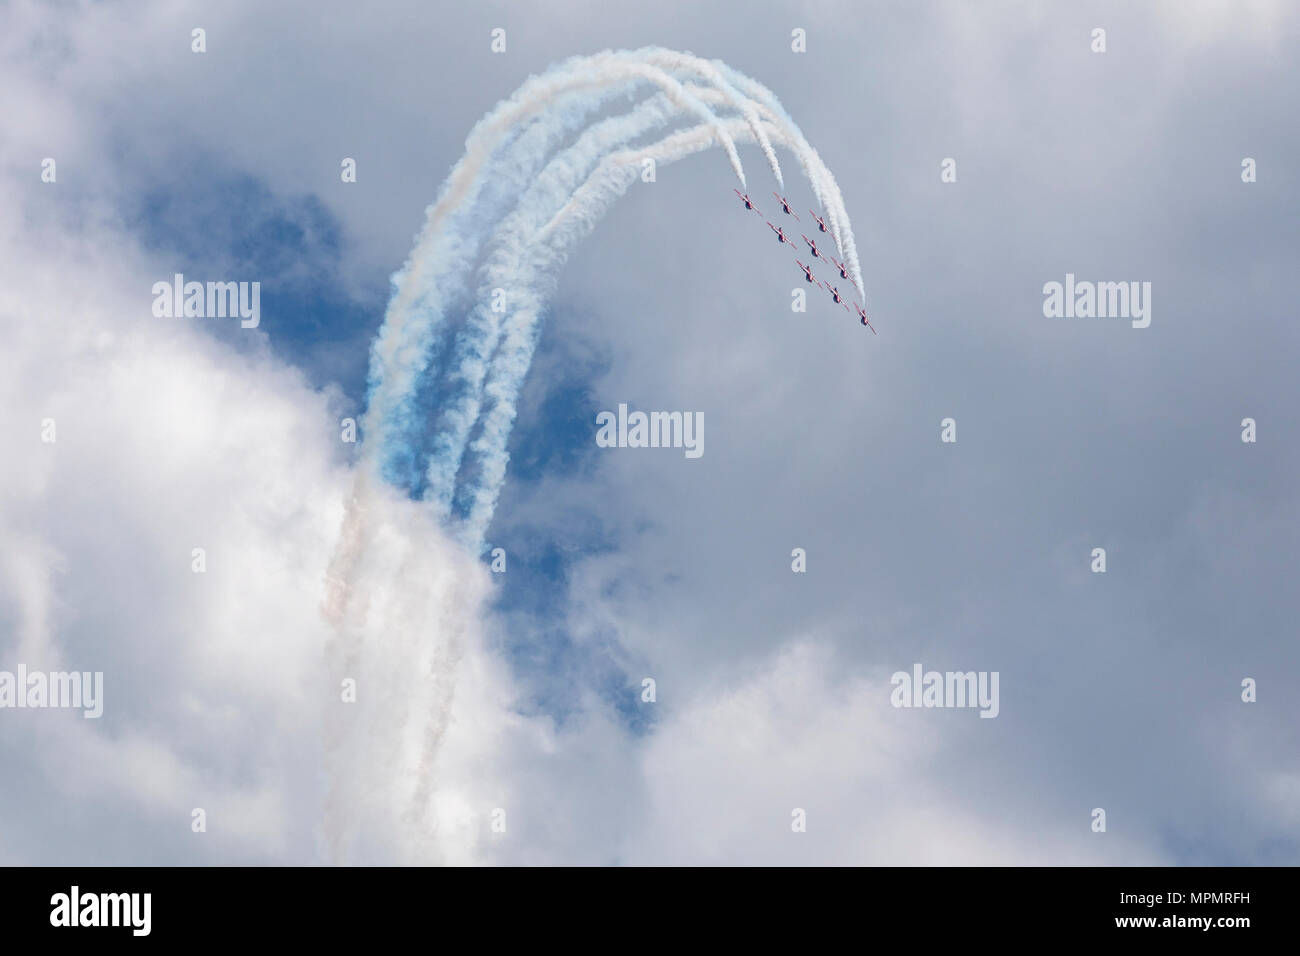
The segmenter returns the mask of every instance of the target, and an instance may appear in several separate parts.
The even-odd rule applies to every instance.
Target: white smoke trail
[[[431,275],[444,280],[439,284],[463,289],[469,262],[482,247],[484,232],[472,216],[467,224],[463,212],[485,189],[483,170],[497,145],[522,122],[537,116],[542,120],[519,136],[509,154],[517,160],[501,176],[502,160],[492,174],[506,195],[531,178],[550,138],[598,107],[621,84],[639,81],[654,83],[673,106],[704,121],[691,138],[695,149],[721,142],[742,184],[745,180],[735,145],[736,137],[759,142],[779,182],[783,182],[772,144],[773,138],[794,151],[826,213],[830,230],[859,288],[863,284],[852,236],[835,179],[768,89],[722,64],[667,50],[652,48],[573,59],[530,81],[477,125],[467,142],[467,154],[453,172],[403,275],[376,346],[373,367],[375,383],[366,422],[371,452],[403,445],[417,414],[413,402],[420,375],[427,369],[447,296],[428,288]],[[478,303],[455,339],[448,380],[453,392],[444,403],[424,476],[431,504],[444,518],[450,510],[456,478],[464,459],[465,442],[480,413],[484,394],[496,401],[497,393],[483,393],[488,361],[500,342],[500,321],[483,303],[483,284],[469,300]],[[707,107],[706,101],[733,106],[743,115],[745,129],[733,121],[723,124]],[[684,85],[666,70],[688,72],[718,85],[718,94]],[[523,229],[538,217],[531,210],[528,217],[513,215],[495,236]],[[590,163],[594,139],[582,137],[583,163]],[[577,93],[573,102],[561,110],[560,100]],[[420,288],[426,289],[423,303],[415,297]],[[510,267],[495,272],[509,279]],[[535,201],[539,194],[529,189],[524,193]],[[704,127],[712,140],[703,142]]]
[[[445,517],[450,510],[456,475],[461,465],[466,438],[477,417],[486,362],[498,342],[500,321],[484,300],[495,286],[480,286],[475,306],[464,327],[457,333],[451,385],[457,386],[438,412],[438,423],[426,473],[427,490],[424,496],[441,517]],[[618,55],[620,62],[632,60],[654,67],[689,72],[717,86],[716,90],[665,85],[656,71],[645,75],[665,89],[664,99],[680,107],[686,102],[698,116],[698,104],[731,105],[741,112],[764,152],[777,181],[784,189],[784,180],[775,152],[754,104],[736,90],[716,64],[688,54],[651,47]],[[625,139],[642,135],[652,125],[660,125],[671,117],[662,109],[663,98],[646,107],[652,112],[625,123],[609,122]],[[619,140],[586,136],[555,161],[565,164],[594,162],[596,147],[612,148]],[[516,222],[498,227],[497,235],[511,236],[520,223]],[[508,177],[509,184],[521,187],[526,177]],[[716,118],[709,114],[709,126],[716,131],[722,130]],[[730,136],[724,130],[718,134],[724,145],[730,142]],[[495,179],[504,178],[500,170],[492,170]],[[727,150],[735,158],[734,142]],[[744,185],[743,169],[737,172]]]
[[[715,66],[690,56],[652,48],[640,51],[603,52],[590,57],[572,58],[542,75],[532,77],[476,125],[466,143],[466,154],[450,174],[438,201],[426,213],[426,224],[402,273],[372,352],[372,388],[362,431],[378,440],[367,444],[371,454],[390,446],[390,439],[410,427],[413,414],[409,401],[429,360],[428,347],[441,318],[445,297],[435,286],[458,286],[456,277],[467,272],[482,232],[462,220],[489,180],[482,170],[504,138],[526,121],[548,110],[553,114],[567,95],[583,93],[560,121],[543,124],[543,131],[552,133],[596,110],[607,100],[625,90],[629,81],[646,81],[658,87],[680,110],[694,115],[714,130],[743,189],[748,186],[734,141],[707,106],[675,77],[644,59],[651,56],[676,65],[689,65],[696,74],[721,77]],[[519,150],[523,155],[539,159],[543,151]],[[415,308],[422,293],[430,297],[424,308]],[[504,185],[499,177],[490,182]]]
[[[630,51],[607,51],[588,57],[573,57],[542,75],[532,77],[476,125],[466,142],[466,154],[449,175],[438,201],[427,210],[426,223],[405,268],[397,275],[397,287],[372,353],[374,377],[389,384],[386,390],[373,389],[363,430],[376,435],[383,427],[392,432],[409,425],[410,410],[393,401],[393,396],[410,396],[416,378],[428,365],[427,349],[417,346],[439,321],[441,300],[434,290],[452,284],[463,270],[457,267],[476,252],[474,230],[446,228],[451,215],[474,204],[484,184],[482,169],[502,139],[543,110],[554,112],[566,94],[585,93],[580,107],[588,113],[619,92],[628,78],[649,80],[676,98],[680,105],[707,120],[707,113],[658,66],[691,73],[719,87],[730,104],[742,112],[759,142],[777,181],[784,189],[784,180],[777,157],[760,123],[756,105],[737,91],[730,80],[742,77],[722,64],[679,52],[653,47]],[[742,187],[746,180],[733,143],[719,135]],[[420,334],[407,338],[404,328],[411,319],[421,323]],[[434,298],[423,308],[414,308],[421,293]],[[457,234],[462,242],[447,241]]]
[[[556,155],[524,191],[514,211],[500,223],[490,243],[486,262],[480,270],[476,306],[466,320],[466,327],[458,335],[458,366],[454,376],[464,386],[438,409],[437,438],[429,459],[425,497],[441,518],[448,515],[467,437],[481,410],[482,388],[489,360],[500,342],[501,318],[489,301],[493,289],[502,288],[510,297],[520,294],[515,280],[527,243],[556,208],[564,204],[605,153],[635,139],[673,119],[678,113],[670,98],[659,94],[638,105],[631,113],[602,120],[585,131],[572,146]],[[728,103],[730,98],[721,91],[690,88],[693,95],[705,103]]]
[[[856,285],[866,295],[855,240],[840,190],[834,177],[817,152],[807,141],[802,132],[772,92],[759,83],[717,60],[714,65],[743,92],[757,102],[760,112],[784,131],[785,142],[795,153],[806,176],[813,186],[818,202],[824,209],[831,234],[851,272]]]
[[[365,420],[366,444],[327,585],[325,613],[334,634],[329,658],[346,673],[380,634],[418,641],[423,622],[456,597],[447,589],[414,601],[425,573],[416,553],[399,544],[408,537],[383,481],[383,465],[392,450],[411,451],[417,394],[439,349],[450,349],[448,382],[452,387],[427,468],[429,515],[444,519],[453,494],[465,503],[461,537],[478,553],[505,477],[508,435],[515,419],[518,395],[532,358],[541,316],[569,251],[637,177],[633,163],[646,156],[663,163],[721,144],[742,186],[746,184],[736,142],[758,142],[779,185],[785,186],[773,143],[793,150],[854,273],[860,275],[848,222],[835,180],[769,91],[719,63],[652,47],[572,59],[529,81],[474,126],[462,157],[428,211],[414,250],[395,280],[394,294],[372,352],[372,387]],[[415,781],[408,794],[410,823],[418,830],[427,824],[434,758],[446,729],[457,667],[457,630],[443,626],[419,670],[428,676],[414,689],[415,724],[409,707],[385,711],[379,719],[417,728],[422,754],[413,766],[409,750],[400,759]],[[604,119],[586,129],[573,144],[554,154],[559,142],[612,99],[647,83],[659,92],[627,115]],[[365,787],[336,768],[329,840],[339,854],[347,841],[347,811]],[[647,148],[626,145],[681,114],[700,122]],[[483,309],[484,291],[498,286],[511,292],[507,318]],[[459,338],[446,333],[448,309],[475,302]],[[342,765],[355,751],[343,747],[347,727],[330,731]],[[409,675],[393,671],[375,676],[398,687]],[[376,754],[375,773],[399,759]],[[735,109],[740,118],[719,118],[717,107]],[[700,79],[714,88],[691,86],[682,77]],[[484,255],[474,288],[468,280]],[[466,442],[476,424],[480,432],[467,450]],[[456,490],[457,472],[465,472],[468,480]]]
[[[452,720],[462,654],[475,651],[473,627],[486,594],[485,573],[454,546],[424,508],[393,487],[369,485],[350,501],[338,554],[346,555],[330,567],[326,614],[333,627],[326,658],[336,688],[349,681],[355,694],[346,704],[337,698],[326,711],[326,749],[329,784],[324,807],[323,836],[330,861],[338,863],[383,860],[427,864],[439,862],[441,851],[433,790],[438,780],[436,759]]]
[[[820,203],[826,206],[833,238],[848,253],[842,253],[857,286],[863,285],[850,230],[841,230],[839,211],[844,209],[837,185],[819,156],[780,107],[774,96],[760,85],[721,65],[671,51],[637,51],[657,64],[686,69],[724,87],[717,92],[691,90],[700,100],[736,106],[744,116],[750,132],[771,157],[776,176],[781,176],[764,121],[755,122],[760,111],[781,128],[772,135],[795,152],[811,183]],[[427,467],[428,499],[442,517],[450,513],[456,477],[462,467],[466,437],[478,418],[483,398],[481,391],[488,359],[500,339],[500,323],[486,306],[480,304],[469,319],[470,334],[460,336],[469,344],[461,351],[458,376],[464,378],[464,388],[443,407],[438,437]],[[510,288],[518,308],[518,285],[509,266],[495,269],[490,281],[480,282],[479,303],[492,288]],[[507,236],[507,243],[526,234],[526,222],[517,214],[498,229],[497,236]],[[758,106],[747,100],[738,103],[736,88],[724,77],[724,71],[750,90],[762,94],[766,102]],[[590,144],[584,140],[577,149],[584,154],[583,162],[590,162]],[[697,127],[694,150],[708,145]],[[476,444],[479,449],[495,444],[489,433]],[[744,137],[745,131],[730,123],[733,137]],[[527,195],[519,208],[534,205]],[[479,511],[486,506],[477,495]],[[566,152],[563,161],[574,162]]]
[[[727,78],[733,71],[722,69],[717,62],[705,60],[690,54],[657,48],[633,51],[632,55],[641,57],[647,62],[671,71],[685,71],[694,73],[715,87],[725,98],[726,103],[737,109],[744,118],[757,140],[781,189],[785,189],[784,177],[772,143],[761,123],[759,113],[750,96],[742,95]]]
[[[489,407],[482,417],[480,434],[469,447],[477,480],[463,491],[468,512],[460,532],[467,547],[480,548],[496,504],[508,461],[506,444],[517,413],[516,401],[535,349],[538,322],[559,270],[573,246],[591,231],[609,208],[637,178],[635,165],[648,156],[665,165],[712,146],[713,130],[702,126],[678,132],[651,146],[607,155],[593,174],[534,236],[515,235],[516,246],[527,251],[516,255],[513,274],[493,274],[493,281],[510,284],[515,296],[510,317],[505,323],[500,349],[484,391]],[[727,124],[734,138],[743,139],[752,134],[745,121],[730,120]],[[771,139],[790,146],[794,139],[785,129],[772,125],[767,131]]]
[[[499,325],[482,305],[472,319],[476,334],[467,338],[477,344],[459,357],[465,387],[452,403],[446,417],[452,427],[443,430],[427,471],[434,507],[445,516],[450,509],[456,475],[462,470],[465,438],[478,417],[485,397],[492,406],[473,449],[471,478],[477,477],[477,486],[461,492],[469,513],[465,526],[465,541],[472,546],[479,545],[505,473],[504,445],[514,418],[513,394],[522,383],[532,352],[533,327],[540,304],[535,276],[519,277],[510,259],[493,273],[485,287],[509,288],[514,298],[512,327],[531,330],[508,338],[494,364],[495,377],[479,394],[479,386],[484,381],[485,363],[500,339]],[[833,237],[845,252],[846,263],[860,286],[861,273],[847,225],[837,184],[797,127],[790,123],[772,94],[753,81],[737,76],[737,84],[764,96],[764,104],[745,110],[747,130],[734,122],[727,124],[731,138],[750,138],[771,143],[764,122],[755,127],[751,118],[760,108],[774,126],[773,137],[795,151],[826,211]],[[715,121],[694,130],[684,139],[673,140],[691,152],[710,146],[714,138],[726,141]],[[515,240],[526,234],[526,217],[515,215],[497,232]],[[592,207],[571,200],[565,215],[575,215],[575,206],[582,206],[589,230],[609,202]],[[695,69],[696,74],[717,79],[723,71],[714,65],[710,70]],[[729,83],[725,99],[734,104],[734,87]],[[659,62],[672,63],[672,53],[659,57]],[[664,153],[667,162],[675,158],[671,149]],[[609,201],[621,194],[624,184]]]
[[[485,230],[476,225],[485,183],[454,175],[431,211],[416,250],[396,281],[398,287],[373,354],[375,379],[389,387],[374,389],[366,423],[368,433],[382,440],[385,427],[402,433],[401,403],[409,397],[420,372],[428,363],[444,304],[454,297],[458,283],[446,281],[468,272]],[[493,182],[499,187],[528,178],[555,138],[620,90],[619,78],[651,82],[663,91],[650,109],[620,135],[607,138],[606,147],[628,140],[681,110],[704,120],[716,141],[722,144],[744,186],[743,170],[733,140],[698,95],[713,99],[713,92],[691,89],[654,66],[614,63],[599,80],[587,75],[554,84],[543,98],[553,111],[568,98],[572,108],[560,112],[559,119],[532,125],[518,137],[505,163],[506,173]],[[375,518],[377,490],[371,485],[379,478],[374,444],[363,457],[346,511],[345,524],[326,584],[324,612],[333,633],[328,656],[340,673],[355,672],[374,606],[368,593],[356,594],[367,554],[377,547],[375,535],[388,522]],[[429,670],[439,681],[439,704],[425,708],[428,730],[410,813],[415,821],[428,809],[428,771],[446,726],[447,707],[454,690],[455,635],[442,645],[451,656]],[[338,807],[353,805],[341,771],[334,773],[327,837],[336,859],[345,852],[347,828]],[[467,158],[457,168],[463,173],[491,158],[490,135],[472,136]],[[487,132],[513,131],[523,113],[535,108],[537,96],[497,115],[498,128]],[[419,614],[399,614],[400,624],[388,633],[409,633]],[[329,733],[331,753],[342,752],[343,730]],[[580,95],[597,82],[605,84],[594,95]],[[576,170],[572,178],[580,179],[586,169]],[[499,161],[493,173],[503,173],[503,163]]]

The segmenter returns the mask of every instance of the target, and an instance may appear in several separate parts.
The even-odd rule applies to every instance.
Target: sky
[[[0,864],[288,864],[1293,865],[1300,862],[1300,713],[1292,572],[1299,556],[1295,306],[1300,11],[1287,2],[598,4],[12,2],[0,13],[0,434],[0,670],[103,672],[103,711],[0,707]],[[725,152],[708,148],[633,184],[556,271],[508,443],[509,466],[480,550],[407,486],[370,475],[378,430],[345,442],[342,421],[364,419],[375,386],[371,352],[422,226],[477,121],[531,77],[572,56],[653,45],[724,61],[772,90],[837,179],[855,235],[875,337],[820,291],[792,312],[802,275],[762,221],[781,216],[759,147],[738,146],[759,217],[739,204]],[[260,322],[155,316],[153,286],[173,277],[260,282]],[[705,453],[598,446],[596,417],[619,407],[701,413]],[[1150,283],[1150,321],[1045,315],[1045,284],[1082,280]],[[969,707],[896,707],[894,674],[925,670],[999,675],[996,718]],[[801,234],[814,194],[790,152],[778,150]],[[437,382],[420,393],[413,426],[426,442],[448,398]]]

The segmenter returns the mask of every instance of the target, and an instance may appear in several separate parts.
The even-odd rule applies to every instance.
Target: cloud
[[[792,641],[730,686],[709,686],[679,707],[649,743],[641,767],[649,808],[646,826],[629,835],[629,860],[650,863],[801,865],[1016,865],[1160,863],[1160,853],[1126,836],[1091,834],[1086,825],[1089,807],[1079,807],[1068,817],[1054,819],[1023,804],[1029,815],[1008,815],[1006,804],[981,804],[962,788],[953,786],[962,746],[978,746],[977,737],[1000,733],[995,721],[980,721],[974,712],[946,713],[952,720],[934,721],[935,713],[895,709],[889,705],[889,675],[883,671],[864,675],[840,673],[825,641],[804,638]],[[807,832],[792,831],[793,811],[806,813]],[[974,725],[954,732],[954,720]]]
[[[106,714],[0,711],[2,859],[14,863],[1262,862],[1296,859],[1293,665],[1282,568],[1294,565],[1294,511],[1276,491],[1294,471],[1293,337],[1283,279],[1294,260],[1285,182],[1261,177],[1257,199],[1233,191],[1237,154],[1288,155],[1295,133],[1275,120],[1294,68],[1271,60],[1252,72],[1265,33],[1241,25],[1204,74],[1233,81],[1232,96],[1205,98],[1126,53],[1088,89],[1065,66],[1042,82],[1033,69],[1074,27],[1051,16],[990,29],[972,63],[947,8],[910,22],[881,9],[811,37],[815,56],[786,63],[787,14],[761,7],[743,38],[731,37],[715,7],[675,30],[652,8],[585,18],[558,35],[542,13],[511,11],[512,55],[492,61],[465,40],[484,31],[467,13],[401,30],[344,5],[339,20],[236,3],[208,12],[209,60],[187,52],[196,7],[84,5],[81,19],[20,2],[0,11],[7,110],[1,135],[0,372],[0,663],[105,671]],[[350,609],[338,631],[322,613],[327,577],[357,477],[338,425],[349,396],[317,386],[257,332],[211,334],[199,322],[151,318],[149,286],[174,270],[123,211],[148,190],[187,196],[206,187],[173,157],[200,151],[219,172],[251,178],[268,201],[313,194],[340,224],[339,281],[370,289],[404,259],[421,216],[474,120],[529,73],[566,54],[641,41],[653,36],[734,62],[779,92],[841,178],[882,336],[787,312],[790,285],[708,162],[684,162],[618,206],[564,274],[528,395],[549,413],[524,414],[514,441],[547,449],[553,424],[618,404],[704,411],[710,438],[703,460],[612,451],[506,483],[491,541],[508,548],[511,570],[494,578],[402,497],[372,488]],[[1077,262],[1156,278],[1159,307],[1150,335],[1043,323],[1036,290]],[[914,663],[1002,671],[1002,715],[898,711],[888,706],[887,673]],[[578,664],[522,674],[505,650],[533,630],[556,629]],[[1165,51],[1161,32],[1139,18],[1114,49]],[[937,193],[937,161],[954,151],[962,169],[956,192]],[[1243,458],[1235,423],[1254,413],[1265,438]],[[548,595],[543,610],[499,610],[516,588]],[[1082,562],[1097,540],[1111,547],[1111,572],[1095,578]],[[339,189],[338,159],[359,154],[357,192]],[[1241,675],[1260,678],[1260,704],[1236,700]],[[940,447],[937,422],[955,413],[960,443]],[[59,185],[38,182],[40,158],[59,157]],[[1110,832],[1091,834],[1088,811],[1108,807]],[[809,574],[790,573],[793,546],[808,548]],[[658,680],[656,704],[638,700],[643,675]],[[808,833],[790,832],[792,808],[808,810]],[[190,832],[193,808],[207,810],[208,833]],[[357,704],[341,701],[343,679],[357,679]],[[42,419],[56,420],[57,442],[40,441]],[[1213,119],[1223,154],[1202,148]],[[627,686],[596,686],[618,668]]]
[[[257,859],[304,852],[311,830],[294,820],[310,800],[310,777],[292,771],[296,746],[310,739],[321,626],[312,611],[327,548],[339,519],[343,466],[329,439],[328,397],[305,388],[301,376],[256,351],[241,355],[216,345],[194,326],[150,317],[148,292],[153,278],[121,238],[98,232],[76,239],[43,237],[33,249],[6,235],[0,310],[10,344],[1,362],[5,432],[20,451],[9,460],[0,511],[7,547],[0,587],[8,635],[1,652],[8,664],[105,672],[105,712],[97,722],[54,711],[6,711],[0,721],[9,758],[40,771],[39,783],[7,793],[5,815],[29,821],[29,845],[10,848],[31,862]],[[117,810],[126,820],[133,846],[111,845],[45,814],[48,805],[73,816]],[[197,835],[185,846],[193,807],[206,808],[220,841]],[[206,552],[207,573],[191,572],[194,548]],[[53,420],[55,442],[42,443],[42,421]]]

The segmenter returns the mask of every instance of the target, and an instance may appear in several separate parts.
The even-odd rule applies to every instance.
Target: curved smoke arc
[[[395,486],[413,496],[474,553],[480,553],[506,472],[508,439],[547,305],[570,252],[636,180],[641,159],[667,163],[718,145],[723,149],[742,190],[747,182],[736,144],[757,143],[779,188],[785,184],[775,147],[791,151],[825,214],[828,229],[859,289],[864,287],[849,218],[836,179],[770,90],[723,63],[659,47],[570,58],[525,83],[478,122],[427,216],[410,256],[393,278],[393,294],[374,342],[360,462],[345,507],[344,526],[327,574],[323,611],[333,631],[326,658],[343,675],[360,655],[373,622],[370,596],[359,586],[392,539],[390,493]],[[418,602],[410,601],[384,616],[385,640],[436,641],[438,704],[419,716],[424,750],[418,766],[430,768],[448,722],[461,634],[453,623],[432,634]],[[330,842],[342,842],[345,787],[337,774],[331,793]],[[419,778],[410,785],[411,820],[425,820],[431,782]],[[330,751],[346,766],[347,742],[361,731],[344,726],[328,733]],[[494,311],[489,300],[493,289],[506,289],[507,312]],[[648,143],[646,138],[683,119],[692,124]],[[622,97],[631,103],[627,112],[601,115]],[[631,102],[648,85],[654,93],[640,102]],[[388,569],[405,580],[410,567]]]
[[[538,315],[555,280],[544,269],[562,266],[570,243],[585,235],[623,189],[607,190],[564,174],[600,165],[591,175],[607,185],[617,179],[606,159],[649,131],[683,115],[699,122],[691,131],[634,150],[665,162],[721,144],[743,189],[746,180],[735,143],[758,142],[779,185],[784,182],[773,144],[792,150],[827,215],[828,227],[859,288],[863,285],[851,229],[835,179],[769,89],[722,63],[656,47],[573,58],[526,82],[474,127],[462,160],[453,169],[406,266],[395,278],[395,292],[372,354],[371,390],[365,422],[366,456],[388,480],[415,489],[442,520],[459,511],[461,538],[479,546],[503,473],[503,442],[513,421],[514,391],[526,372]],[[591,122],[591,116],[616,97],[648,83],[660,92],[625,115]],[[443,395],[432,415],[417,399],[431,367],[444,363]],[[559,220],[570,217],[587,225],[560,247],[555,247]],[[508,290],[510,315],[494,312],[484,295],[497,288]],[[515,205],[495,208],[485,196],[494,189],[497,197],[516,197]],[[560,149],[555,144],[573,129],[584,129],[576,142]],[[451,312],[464,319],[459,329],[446,331]],[[716,108],[736,110],[740,119],[720,119]],[[467,446],[468,435],[476,429],[480,437]]]

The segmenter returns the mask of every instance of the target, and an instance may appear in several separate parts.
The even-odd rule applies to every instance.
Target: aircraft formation
[[[808,247],[811,259],[833,264],[841,279],[853,282],[845,265],[818,245],[817,240],[801,233],[801,238]],[[848,311],[849,307],[844,296],[829,280],[825,284],[814,275],[811,266],[806,265],[796,258],[795,262],[803,271],[805,281],[829,293],[833,301]],[[793,239],[784,232],[784,228],[767,221],[769,227],[776,236],[778,243],[794,246]],[[799,221],[798,216],[787,199],[774,192],[773,196],[778,200],[784,213]],[[747,209],[763,215],[751,198],[737,189],[733,190]],[[872,333],[876,334],[864,308],[854,301],[853,306],[859,317],[861,324],[871,329]],[[818,227],[817,232],[830,234],[822,217],[809,210]]]

